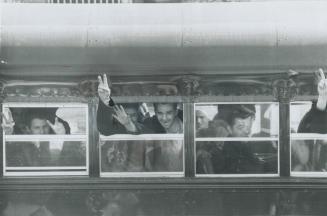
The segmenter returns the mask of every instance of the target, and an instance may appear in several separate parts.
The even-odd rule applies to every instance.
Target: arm
[[[314,101],[310,110],[305,115],[302,119],[299,125],[298,129],[298,133],[326,133],[327,131],[326,122],[327,124],[327,114],[326,110],[327,98],[327,80],[326,80],[323,72],[320,68],[319,71],[315,73],[319,80],[317,88],[319,96],[317,102]]]
[[[113,121],[113,111],[114,111],[112,106],[107,106],[101,101],[103,100],[99,100],[99,102],[97,112],[97,127],[99,132],[104,135],[107,136],[115,134],[114,126]]]

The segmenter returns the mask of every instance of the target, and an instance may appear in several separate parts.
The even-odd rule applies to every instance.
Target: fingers
[[[7,119],[11,122],[15,121],[13,119],[13,118],[12,114],[10,110],[10,109],[7,108],[8,118],[10,119]]]
[[[122,106],[122,105],[117,106],[119,105],[115,106],[114,105],[114,110],[117,115],[120,116],[127,116],[127,115],[123,107]]]
[[[108,87],[109,89],[108,80],[106,74],[104,74],[103,77],[103,79],[105,87]]]
[[[53,124],[48,120],[46,120],[47,124],[54,130],[55,128],[55,124]]]
[[[319,67],[318,71],[321,78],[321,79],[325,80],[325,76],[323,70],[320,68]]]
[[[1,114],[4,120],[5,124],[9,123],[9,119],[5,116],[7,115],[4,115],[2,112]]]
[[[99,74],[98,79],[99,85],[103,85],[103,81],[101,76]]]

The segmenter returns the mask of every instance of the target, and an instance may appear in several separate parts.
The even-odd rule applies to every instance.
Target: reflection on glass
[[[4,108],[3,115],[4,113],[3,122],[7,123],[4,129],[6,135],[34,135],[55,134],[59,135],[72,134],[86,134],[86,118],[87,114],[85,108],[79,107],[27,107],[29,108],[21,107],[12,107],[8,108]]]
[[[274,137],[278,136],[278,104],[229,104],[207,105],[200,105],[195,106],[196,134],[197,137]]]
[[[6,167],[50,167],[77,166],[86,166],[86,146],[85,142],[75,141],[36,141],[32,142],[10,141],[6,141]]]
[[[293,140],[291,143],[291,150],[292,155],[291,160],[291,165],[292,171],[299,172],[327,172],[327,137],[325,140],[321,139],[317,140]]]
[[[176,103],[124,103],[111,106],[104,105],[100,99],[97,114],[97,124],[99,132],[103,135],[107,136],[115,134],[153,134],[176,133],[183,133],[183,107]]]
[[[104,172],[179,172],[183,171],[183,141],[179,140],[121,140],[119,141],[106,141],[101,147],[101,171]]]
[[[207,142],[196,142],[196,173],[199,174],[272,174],[278,172],[278,148],[277,141],[252,141],[248,142],[240,141],[213,141]]]

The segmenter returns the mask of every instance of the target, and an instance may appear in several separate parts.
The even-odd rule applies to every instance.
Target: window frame
[[[2,131],[2,140],[3,144],[2,149],[2,164],[2,171],[3,177],[26,177],[59,176],[90,176],[90,160],[89,153],[90,155],[89,136],[89,111],[88,104],[76,102],[2,102],[2,113],[5,108],[15,107],[16,108],[52,108],[56,107],[61,108],[82,108],[85,112],[85,134],[71,135],[24,135],[20,134],[14,135],[6,135],[3,129]],[[65,141],[85,142],[85,166],[61,166],[23,167],[9,167],[9,170],[25,170],[29,172],[7,172],[8,168],[6,165],[6,140],[7,142],[9,137],[9,141],[23,141],[27,142],[32,141],[58,141],[58,138]],[[71,169],[79,169],[82,171],[71,171]],[[46,170],[55,170],[53,171],[42,172],[42,170]],[[35,170],[36,171],[29,171],[27,170]]]
[[[280,103],[275,101],[268,102],[268,101],[238,101],[237,102],[233,101],[230,102],[226,101],[219,102],[215,101],[216,102],[193,102],[193,120],[194,122],[193,127],[194,135],[193,144],[194,156],[193,154],[194,160],[194,174],[196,178],[239,178],[237,177],[245,178],[249,177],[250,178],[261,177],[265,178],[276,177],[281,177],[280,166],[280,155],[281,151],[280,138],[280,112],[279,114],[280,107]],[[278,113],[278,123],[276,127],[278,133],[276,137],[257,137],[253,138],[245,137],[240,137],[234,138],[230,137],[200,138],[196,137],[196,105],[218,105],[220,104],[251,104],[256,105],[267,104],[276,105],[278,110],[277,115]],[[196,169],[196,160],[197,162],[196,153],[196,142],[207,141],[241,141],[239,140],[250,141],[276,141],[278,145],[277,150],[277,173],[261,174],[262,173],[254,174],[197,174]]]
[[[127,178],[181,178],[186,177],[186,162],[185,135],[186,137],[185,110],[185,106],[184,102],[178,101],[164,101],[161,103],[180,103],[183,107],[183,133],[179,134],[169,133],[147,134],[141,134],[137,135],[129,134],[117,134],[106,136],[99,133],[99,147],[98,151],[99,159],[98,161],[99,165],[99,177],[102,178],[122,178],[120,177]],[[135,140],[139,141],[143,140],[156,141],[164,140],[171,141],[182,141],[182,159],[181,157],[183,167],[182,171],[178,171],[174,172],[167,171],[159,172],[161,171],[137,172],[130,171],[116,172],[102,172],[101,167],[101,142],[112,141],[130,141]],[[119,103],[133,103],[135,102],[120,100],[118,99]],[[147,100],[146,103],[160,103],[160,100],[156,100],[153,102]]]

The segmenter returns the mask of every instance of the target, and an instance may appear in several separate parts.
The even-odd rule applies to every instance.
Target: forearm
[[[115,133],[113,129],[113,109],[109,106],[105,105],[100,99],[99,102],[97,113],[97,127],[100,133],[104,135],[111,135]]]

